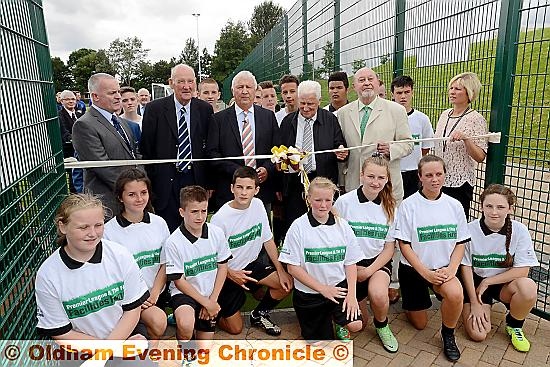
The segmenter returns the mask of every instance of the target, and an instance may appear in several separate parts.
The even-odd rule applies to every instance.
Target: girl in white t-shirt
[[[73,194],[65,198],[56,213],[55,220],[60,248],[47,258],[38,271],[35,282],[38,321],[37,329],[40,334],[53,338],[57,343],[70,349],[82,349],[70,340],[145,340],[144,336],[138,333],[131,337],[140,318],[140,306],[149,296],[148,288],[141,278],[139,269],[129,252],[121,246],[111,241],[102,239],[104,228],[104,206],[98,198],[88,194]],[[85,343],[81,348],[89,348]]]
[[[288,273],[295,278],[295,286],[293,302],[303,338],[307,340],[325,340],[334,339],[333,321],[353,333],[362,329],[362,322],[356,295],[357,263],[364,257],[357,243],[353,231],[346,221],[335,216],[332,211],[333,197],[338,188],[328,178],[316,177],[310,184],[307,194],[307,200],[311,208],[309,212],[296,219],[289,228],[279,258],[280,262],[288,264]]]
[[[338,198],[334,207],[353,229],[358,243],[366,258],[357,263],[357,299],[365,302],[368,295],[374,316],[374,325],[385,349],[394,354],[398,348],[398,343],[389,326],[387,317],[389,306],[388,288],[392,271],[392,258],[394,253],[395,243],[393,235],[396,206],[396,201],[392,194],[392,186],[388,160],[382,156],[368,157],[363,163],[360,177],[362,184],[358,189],[347,193]]]
[[[144,172],[135,168],[131,168],[122,172],[115,183],[115,196],[120,204],[120,212],[105,225],[104,238],[118,243],[125,247],[133,256],[141,271],[143,278],[149,289],[150,296],[141,306],[141,321],[147,329],[148,335],[151,340],[158,341],[163,335],[167,325],[166,313],[160,308],[156,304],[166,284],[166,276],[164,244],[170,233],[167,225],[164,219],[152,213],[152,207],[150,198],[151,182]]]
[[[527,227],[521,223],[510,218],[516,201],[515,195],[509,188],[495,183],[487,187],[480,196],[482,208],[482,217],[469,223],[471,240],[466,246],[461,268],[462,282],[464,289],[464,305],[462,315],[466,332],[475,341],[483,341],[491,329],[491,306],[494,301],[501,301],[510,310],[506,317],[506,331],[510,335],[513,347],[522,353],[530,350],[530,344],[522,330],[525,319],[535,305],[537,298],[537,287],[534,281],[528,277],[530,267],[539,265],[535,254],[533,244]]]

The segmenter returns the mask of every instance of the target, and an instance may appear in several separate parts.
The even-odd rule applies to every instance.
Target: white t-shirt
[[[221,228],[232,253],[233,257],[228,263],[229,268],[236,270],[243,270],[247,265],[256,260],[262,248],[263,244],[273,237],[269,224],[265,208],[261,200],[257,198],[253,198],[249,207],[243,210],[233,208],[229,205],[231,201],[223,205],[211,218],[211,223]]]
[[[72,329],[104,340],[113,330],[122,316],[123,312],[137,308],[148,298],[149,292],[136,263],[128,250],[118,244],[108,240],[102,240],[98,245],[94,254],[88,262],[81,263],[69,257],[64,248],[60,248],[47,258],[38,271],[35,282],[38,321],[37,328],[47,335],[53,336],[65,334]]]
[[[159,216],[152,213],[145,212],[142,222],[138,223],[132,223],[120,215],[113,218],[105,224],[104,238],[118,243],[128,249],[133,256],[142,272],[144,280],[151,291],[156,277],[159,270],[160,266],[166,262],[163,248],[165,240],[169,237],[170,233],[167,225],[164,219]]]
[[[194,236],[182,225],[172,233],[166,242],[165,248],[166,256],[166,269],[168,280],[174,280],[183,277],[202,295],[206,297],[210,296],[213,290],[218,267],[218,263],[222,263],[226,261],[231,257],[231,253],[228,248],[222,231],[217,226],[204,223],[202,233],[200,239]],[[172,296],[183,293],[176,286],[172,281],[169,289]]]
[[[443,193],[435,200],[427,200],[420,192],[416,192],[401,203],[397,217],[394,237],[410,244],[424,266],[430,269],[437,269],[449,265],[450,257],[457,243],[464,243],[469,240],[470,236],[463,208],[459,201]],[[410,265],[403,255],[400,263]]]
[[[506,240],[506,230],[505,226],[500,232],[492,232],[480,219],[476,219],[468,224],[471,236],[471,241],[466,244],[464,257],[462,261],[462,265],[472,266],[474,272],[481,277],[485,278],[500,274],[508,270],[510,268],[500,267],[498,263],[505,260],[506,254],[505,244]],[[512,233],[509,250],[510,254],[514,256],[513,267],[539,266],[534,249],[530,234],[526,226],[520,222],[512,220]]]
[[[414,139],[433,138],[434,132],[428,116],[421,112],[416,110],[412,110],[412,114],[408,115],[408,120],[413,140]],[[430,149],[434,147],[434,141],[427,141],[429,142],[414,143],[413,151],[407,156],[401,158],[400,163],[401,171],[409,171],[418,169],[418,163],[422,157],[421,149]]]
[[[345,219],[354,231],[358,243],[366,258],[371,259],[379,255],[384,248],[386,242],[394,242],[393,234],[394,228],[394,223],[390,226],[387,222],[387,218],[380,201],[377,197],[374,201],[370,201],[365,197],[361,186],[357,189],[349,192],[339,197],[334,205],[341,217]]]
[[[280,127],[282,121],[288,114],[287,110],[286,112],[286,106],[285,108],[281,108],[278,112],[275,113],[276,119],[279,126]]]
[[[288,230],[283,247],[279,256],[279,262],[302,267],[311,276],[323,284],[334,286],[346,279],[345,266],[355,264],[365,258],[357,243],[353,230],[343,218],[336,218],[331,214],[326,224],[320,224],[310,213],[306,213],[294,221]],[[318,292],[310,288],[296,279],[295,288],[303,292],[317,294]]]

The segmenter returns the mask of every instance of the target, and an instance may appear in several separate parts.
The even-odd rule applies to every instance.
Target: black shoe
[[[265,332],[269,335],[274,336],[278,336],[282,333],[280,327],[273,322],[271,320],[268,312],[264,311],[259,311],[257,316],[254,311],[252,311],[250,315],[250,321],[253,326],[257,326],[263,328]]]
[[[461,355],[460,351],[456,343],[454,334],[446,335],[442,333],[441,335],[443,343],[443,350],[446,357],[449,361],[454,362],[458,361]]]

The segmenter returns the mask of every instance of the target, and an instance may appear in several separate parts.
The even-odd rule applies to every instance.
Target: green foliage
[[[230,20],[226,24],[222,30],[219,38],[215,44],[214,55],[212,60],[211,75],[215,80],[224,80],[244,59],[252,50],[250,41],[250,37],[244,24],[240,21],[236,23]]]
[[[251,18],[248,23],[248,27],[251,35],[251,47],[254,48],[271,30],[274,27],[284,14],[284,9],[270,0],[267,0],[259,5],[255,6]]]
[[[195,73],[198,77],[198,58],[199,54],[198,52],[198,48],[193,38],[188,38],[185,43],[185,46],[179,57],[179,62],[186,64],[190,66],[195,70]]]
[[[140,64],[142,62],[146,59],[149,49],[144,49],[142,40],[137,37],[129,37],[122,41],[118,38],[111,42],[107,53],[110,63],[113,65],[115,72],[120,76],[122,85],[130,85],[131,79],[135,77]]]
[[[353,73],[357,72],[360,69],[366,66],[366,61],[363,59],[357,59],[352,62],[352,67]]]
[[[114,75],[114,70],[108,59],[105,50],[90,50],[91,52],[86,53],[76,60],[76,64],[71,68],[74,80],[74,90],[87,91],[87,83],[90,76],[98,72],[102,72]],[[70,56],[68,60],[71,60]]]
[[[161,60],[153,64],[147,61],[140,63],[136,74],[136,78],[132,80],[132,85],[136,90],[140,88],[146,88],[151,90],[151,83],[168,84],[168,80],[170,76],[171,68],[177,64],[177,60],[173,58],[169,61]]]
[[[54,87],[55,91],[62,91],[67,89],[69,90],[73,89],[73,84],[72,77],[71,73],[69,69],[62,60],[58,57],[53,57],[51,58],[53,73],[53,79]]]
[[[203,78],[210,77],[212,72],[211,69],[212,61],[212,57],[209,53],[207,49],[208,48],[203,48],[203,51],[201,57],[201,68],[202,76]]]
[[[334,51],[333,43],[329,41],[322,47],[323,53],[324,51],[323,57],[321,61],[321,66],[318,71],[319,71],[319,76],[323,76],[328,77],[333,72],[335,68],[335,64]]]

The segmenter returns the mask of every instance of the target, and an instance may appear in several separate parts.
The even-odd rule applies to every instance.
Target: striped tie
[[[244,111],[244,117],[242,134],[242,138],[243,156],[255,156],[254,143],[254,138],[251,126],[247,118],[247,113],[248,112]],[[255,158],[245,158],[245,165],[256,169],[256,162]]]
[[[313,152],[313,135],[312,126],[313,122],[310,118],[305,120],[303,135],[303,140],[302,149],[306,152]],[[304,164],[304,168],[306,173],[310,173],[313,169],[313,156],[309,155],[305,160]]]
[[[186,111],[184,106],[180,110],[180,118],[178,124],[178,152],[177,159],[191,159],[191,147],[189,133],[185,117]],[[183,161],[176,164],[177,165],[178,170],[182,171],[190,167],[191,162],[187,161]]]

